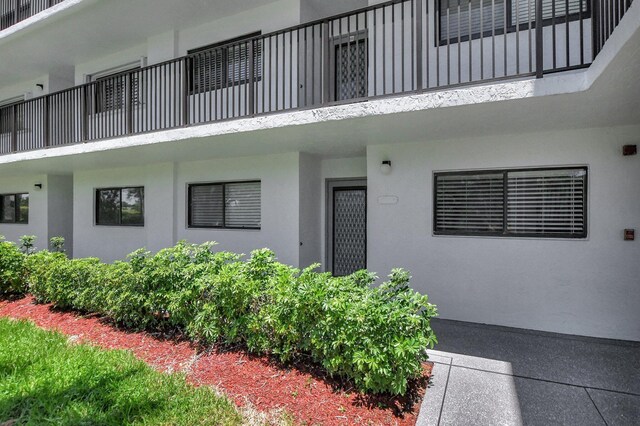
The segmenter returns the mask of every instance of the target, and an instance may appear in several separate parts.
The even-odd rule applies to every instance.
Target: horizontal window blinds
[[[190,202],[190,225],[196,227],[222,227],[224,224],[223,189],[223,185],[199,185],[190,187],[190,194],[191,198]]]
[[[567,14],[567,3],[568,7],[569,15],[579,14],[582,5],[582,13],[586,15],[588,11],[587,0],[542,0],[542,10],[543,20],[548,20],[555,16],[555,18],[564,18]],[[536,0],[518,0],[512,2],[511,15],[511,19],[513,23],[526,23],[530,20],[535,22],[535,4]],[[531,19],[528,15],[529,10],[531,11]]]
[[[443,231],[495,232],[501,230],[503,225],[504,184],[502,172],[495,174],[484,174],[446,175],[438,177],[436,181],[436,230]]]
[[[99,113],[123,109],[127,102],[127,90],[129,91],[130,101],[131,105],[139,105],[139,77],[137,73],[133,73],[129,75],[120,75],[113,77],[106,77],[96,80],[95,86],[96,96],[96,112]]]
[[[207,228],[234,228],[257,229],[261,228],[261,184],[258,180],[253,182],[245,182],[202,184],[193,185],[189,186],[189,226]]]
[[[533,170],[508,170],[472,173],[439,173],[435,175],[434,216],[434,233],[439,234],[466,235],[526,236],[586,238],[587,230],[586,224],[587,168],[579,168],[560,168]]]
[[[585,230],[585,186],[586,170],[567,169],[530,172],[525,171],[508,173],[507,206],[507,231],[520,234],[583,234]]]
[[[515,23],[522,24],[535,23],[536,12],[535,7],[536,0],[441,0],[439,12],[440,41],[457,40],[458,37],[465,38],[483,33],[502,33],[506,28],[508,32]],[[554,17],[558,19],[571,15],[576,15],[581,12],[586,17],[589,12],[587,0],[542,0],[542,10],[543,20],[547,21]],[[505,20],[508,15],[509,19]]]
[[[227,184],[225,192],[226,201],[225,224],[228,227],[241,228],[259,228],[261,224],[261,186],[260,182],[248,182],[244,183],[237,183]]]
[[[205,92],[239,84],[246,84],[249,80],[249,60],[250,44],[253,43],[254,49],[253,53],[254,63],[254,79],[259,80],[262,75],[262,40],[244,42],[226,47],[198,52],[193,54],[192,59],[193,74],[192,81],[192,91],[197,92]]]
[[[441,40],[454,39],[466,37],[480,33],[481,27],[483,32],[490,32],[494,29],[504,29],[505,25],[505,2],[500,0],[472,0],[470,1],[442,0],[440,4],[440,36]]]

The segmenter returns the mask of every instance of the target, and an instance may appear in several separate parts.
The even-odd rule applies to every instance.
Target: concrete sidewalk
[[[431,385],[426,393],[417,424],[421,426],[436,425],[640,425],[640,343],[588,338],[444,320],[433,320],[433,327],[439,340],[437,350],[429,350],[430,360],[435,363]]]

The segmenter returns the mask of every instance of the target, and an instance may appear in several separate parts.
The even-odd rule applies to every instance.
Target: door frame
[[[356,188],[365,190],[365,202],[366,206],[365,215],[366,226],[365,239],[365,265],[368,253],[368,186],[366,177],[355,177],[353,178],[338,178],[326,179],[325,192],[325,251],[324,255],[325,259],[325,270],[333,274],[334,242],[334,191],[336,188],[343,189],[352,189]]]

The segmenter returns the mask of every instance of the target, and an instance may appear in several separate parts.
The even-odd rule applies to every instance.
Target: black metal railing
[[[584,67],[589,65],[630,5],[629,0],[440,0],[404,0],[389,2],[330,18],[234,42],[165,62],[107,77],[59,92],[0,108],[0,154],[59,146],[231,119],[330,105],[496,80],[533,76],[542,77],[547,73]],[[615,11],[615,15],[603,13],[603,9]]]
[[[0,30],[3,30],[42,11],[62,2],[64,0],[0,0]]]
[[[604,45],[620,22],[622,18],[631,6],[633,0],[600,0],[594,3],[593,11],[594,17],[594,26],[593,48],[595,53],[594,58],[600,51]]]

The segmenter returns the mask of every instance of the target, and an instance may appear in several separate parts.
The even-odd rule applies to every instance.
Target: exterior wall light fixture
[[[383,160],[385,161],[382,161],[380,168],[381,173],[384,175],[388,175],[391,173],[392,169],[391,165],[391,161],[387,160]]]

